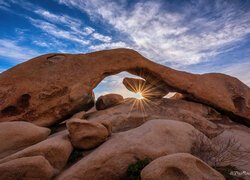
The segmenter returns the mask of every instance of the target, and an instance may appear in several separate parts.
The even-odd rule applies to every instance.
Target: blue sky
[[[35,0],[0,0],[0,72],[31,58],[42,54],[54,52],[73,53],[85,53],[105,49],[109,49],[121,47],[133,48],[150,59],[156,62],[170,67],[195,73],[220,72],[235,76],[245,83],[250,86],[250,0],[229,0],[225,1],[221,0],[188,0],[184,1],[178,0],[132,0]],[[125,96],[129,96],[129,92],[125,90],[121,83],[122,78],[128,74],[122,73],[117,75],[106,78],[95,90],[97,96],[104,93],[113,92],[121,93]]]

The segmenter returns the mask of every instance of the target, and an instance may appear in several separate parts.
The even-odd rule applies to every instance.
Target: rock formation
[[[73,146],[76,148],[81,149],[90,149],[95,147],[99,145],[107,139],[107,138],[111,133],[111,127],[110,123],[106,122],[99,123],[95,122],[91,122],[84,120],[73,118],[68,121],[67,122],[67,128],[69,132],[69,137]]]
[[[37,57],[8,70],[0,74],[0,121],[13,121],[19,120],[28,121],[43,126],[49,126],[65,118],[69,117],[79,110],[87,110],[93,106],[94,96],[92,90],[107,76],[124,71],[140,76],[150,82],[155,80],[163,89],[165,88],[169,91],[182,93],[191,100],[208,105],[223,113],[225,113],[233,119],[249,125],[250,117],[250,88],[237,79],[227,75],[214,73],[199,75],[178,71],[172,69],[155,63],[145,58],[135,51],[128,49],[114,49],[85,54],[71,55],[73,54],[49,54]]]
[[[113,134],[110,139],[101,145],[94,151],[78,162],[60,175],[58,179],[60,180],[73,179],[81,179],[81,177],[88,179],[122,179],[126,178],[126,171],[129,164],[133,163],[137,160],[147,158],[155,159],[155,158],[169,154],[181,152],[190,152],[193,143],[195,139],[192,135],[192,131],[196,131],[194,127],[186,123],[182,122],[167,120],[155,120],[153,121],[149,121],[137,128],[124,132]]]
[[[3,163],[17,159],[23,158],[26,157],[30,157],[42,155],[50,164],[54,169],[53,171],[55,176],[66,164],[71,153],[73,149],[72,145],[68,139],[68,135],[66,132],[62,132],[41,142],[15,153],[2,159],[0,159],[0,164]]]
[[[203,179],[224,180],[225,179],[220,173],[213,169],[208,165],[204,162],[193,156],[187,153],[177,153],[158,158],[152,162],[148,165],[142,170],[141,175],[142,180],[161,180],[166,179],[172,180],[177,179],[184,180],[199,179]]]
[[[92,122],[104,122],[109,121],[112,125],[112,132],[118,132],[128,130],[137,127],[141,125],[147,121],[157,119],[165,119],[166,117],[173,120],[182,121],[186,122],[192,125],[197,129],[208,136],[213,137],[221,133],[223,130],[219,125],[218,127],[217,122],[222,121],[225,117],[220,114],[212,108],[198,103],[187,101],[181,100],[165,99],[150,101],[144,99],[140,100],[132,99],[127,99],[123,103],[105,110],[106,111],[99,111],[95,112],[87,113],[82,118]]]
[[[48,137],[50,133],[50,129],[37,126],[31,123],[25,122],[19,121],[21,122],[6,122],[0,123],[0,143],[1,141],[0,148],[0,158],[2,158],[8,155],[16,152],[34,144],[44,140]]]
[[[223,74],[214,73],[199,75],[178,71],[152,62],[133,50],[127,49],[116,49],[84,54],[49,54],[37,57],[8,70],[0,74],[0,179],[80,179],[90,179],[95,180],[104,179],[128,179],[131,168],[136,179],[224,179],[223,176],[232,179],[236,177],[228,172],[233,171],[250,172],[249,160],[250,118],[250,88],[237,79]],[[104,78],[123,71],[127,71],[144,79],[124,78],[123,83],[127,89],[133,92],[139,92],[145,97],[142,99],[128,98],[124,99],[120,94],[107,94],[99,97],[95,104],[95,96],[93,90]],[[240,178],[248,179],[249,175],[241,175]],[[145,159],[152,161],[145,164],[141,164]]]
[[[121,95],[117,94],[106,94],[108,95],[104,95],[99,97],[98,98],[96,102],[96,109],[99,110],[103,110],[113,106],[117,105],[123,101],[123,97]]]
[[[25,157],[12,160],[5,163],[0,164],[0,178],[4,180],[28,179],[40,179],[49,180],[53,175],[53,168],[47,160],[42,156],[33,156],[29,157]]]

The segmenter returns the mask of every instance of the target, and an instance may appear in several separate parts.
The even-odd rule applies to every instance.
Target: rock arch
[[[79,110],[86,110],[93,106],[93,89],[106,77],[124,71],[140,76],[148,81],[155,81],[163,88],[184,94],[188,99],[202,103],[211,106],[220,111],[228,114],[233,118],[242,122],[248,125],[250,124],[250,88],[237,79],[223,74],[213,73],[209,74],[197,75],[172,69],[155,63],[147,59],[134,50],[128,49],[114,49],[101,51],[85,54],[49,54],[40,56],[18,65],[0,74],[0,121],[13,121],[22,120],[31,122],[43,126],[49,126]],[[12,114],[3,114],[5,108],[12,107],[17,107],[18,101],[24,94],[29,97],[29,106],[25,106],[20,112]],[[243,111],[235,107],[235,96],[239,99],[244,99],[240,105],[245,108]]]

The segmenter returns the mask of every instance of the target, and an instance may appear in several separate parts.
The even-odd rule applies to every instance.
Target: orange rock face
[[[105,141],[107,138],[111,133],[111,124],[109,123],[104,123],[88,122],[88,121],[75,118],[71,118],[67,123],[67,128],[69,132],[69,137],[72,144],[75,148],[82,149],[91,149],[96,147]]]
[[[211,106],[219,111],[227,114],[233,119],[241,122],[250,125],[250,88],[237,79],[227,75],[214,73],[201,75],[197,75],[185,72],[177,71],[172,69],[155,63],[145,58],[135,51],[128,49],[115,49],[85,54],[79,54],[75,55],[69,54],[49,54],[37,57],[8,70],[0,74],[0,122],[7,121],[18,121],[16,120],[28,121],[43,126],[49,126],[72,115],[76,112],[89,109],[94,105],[93,89],[107,76],[118,73],[123,71],[127,71],[133,74],[138,75],[150,82],[157,79],[157,83],[173,92],[179,92],[192,100]]]

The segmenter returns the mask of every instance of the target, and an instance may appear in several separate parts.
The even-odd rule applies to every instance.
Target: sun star
[[[143,99],[145,97],[143,97],[141,92],[137,92],[136,94],[135,92],[135,98],[138,99]]]

